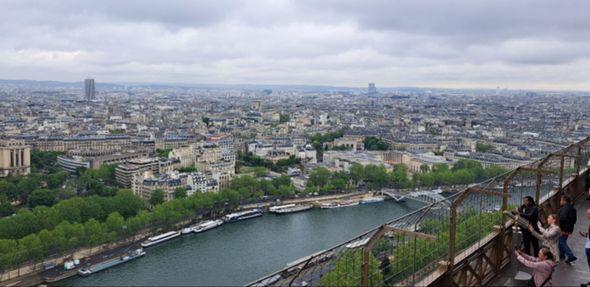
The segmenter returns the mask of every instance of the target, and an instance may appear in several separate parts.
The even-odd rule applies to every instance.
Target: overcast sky
[[[103,82],[128,82],[244,84],[297,84],[363,86],[374,81],[378,86],[459,87],[497,87],[535,89],[567,89],[590,90],[590,1],[583,0],[529,1],[507,0],[405,1],[394,0],[374,1],[315,0],[271,1],[228,1],[222,0],[198,1],[48,0],[44,1],[0,0],[0,78],[11,79],[78,81],[89,76]]]

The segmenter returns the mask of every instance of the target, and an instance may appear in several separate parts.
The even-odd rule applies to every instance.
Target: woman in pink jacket
[[[548,248],[542,248],[539,252],[538,257],[535,257],[525,254],[520,251],[516,251],[517,259],[520,262],[524,265],[532,269],[533,269],[532,275],[534,283],[534,286],[552,286],[551,276],[554,268],[556,265],[553,255]]]

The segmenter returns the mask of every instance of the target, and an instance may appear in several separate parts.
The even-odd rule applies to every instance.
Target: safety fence
[[[512,249],[512,221],[502,212],[513,209],[522,204],[523,197],[530,196],[539,204],[542,218],[558,209],[560,195],[567,194],[576,197],[587,189],[588,163],[590,156],[590,137],[501,175],[469,187],[445,199],[426,206],[414,212],[389,222],[336,246],[301,259],[274,273],[253,282],[248,286],[428,286],[432,285],[457,286],[484,285],[497,275],[510,261]]]

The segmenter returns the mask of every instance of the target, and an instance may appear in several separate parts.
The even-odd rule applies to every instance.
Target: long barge
[[[147,253],[140,248],[129,252],[119,257],[110,259],[105,261],[94,264],[88,267],[85,267],[78,270],[78,274],[83,277],[85,277],[100,271],[105,270],[110,268],[130,261],[141,257]]]

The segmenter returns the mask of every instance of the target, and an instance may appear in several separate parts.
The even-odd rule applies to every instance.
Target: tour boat
[[[262,216],[262,210],[258,209],[251,209],[253,210],[248,210],[240,212],[234,213],[229,214],[224,216],[223,219],[224,222],[233,222],[257,217]]]
[[[172,239],[181,235],[181,232],[177,231],[172,231],[152,237],[150,237],[145,241],[141,243],[142,248],[143,247],[147,247],[155,245],[166,241]]]
[[[298,212],[307,210],[312,208],[313,206],[310,204],[304,204],[300,205],[294,204],[286,204],[288,205],[276,206],[270,207],[269,210],[270,212],[278,214],[282,214]]]
[[[205,221],[199,224],[192,227],[192,231],[196,233],[200,233],[219,226],[223,224],[223,220],[217,219],[219,220],[211,220]]]

